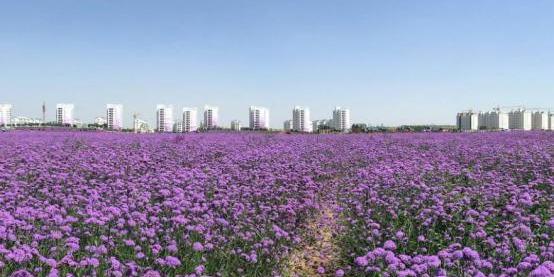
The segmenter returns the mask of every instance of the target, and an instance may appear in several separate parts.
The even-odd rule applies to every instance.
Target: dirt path
[[[322,204],[322,211],[314,220],[310,225],[309,232],[311,232],[316,239],[313,241],[307,241],[295,252],[291,256],[290,261],[284,276],[300,277],[321,276],[334,276],[335,266],[339,258],[340,250],[336,243],[335,235],[337,228],[337,223],[336,214],[332,204],[325,204]]]

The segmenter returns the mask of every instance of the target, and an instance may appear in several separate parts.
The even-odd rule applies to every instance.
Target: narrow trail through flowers
[[[337,227],[336,212],[332,204],[323,202],[321,211],[310,225],[309,232],[312,232],[314,239],[303,244],[297,251],[293,253],[289,264],[287,276],[300,276],[304,277],[313,276],[332,276],[330,271],[337,262],[339,258],[340,251],[335,239]]]
[[[338,244],[337,237],[340,227],[339,223],[340,207],[335,198],[337,194],[336,186],[331,183],[339,182],[343,176],[339,174],[321,184],[322,191],[320,191],[319,204],[320,210],[310,223],[307,231],[312,240],[304,241],[291,256],[287,265],[284,276],[299,277],[324,276],[342,276],[341,272],[334,272],[339,263],[341,250]]]

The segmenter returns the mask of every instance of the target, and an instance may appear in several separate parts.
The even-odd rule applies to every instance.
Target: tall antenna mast
[[[42,123],[45,124],[46,122],[45,116],[46,112],[46,105],[44,101],[43,100],[42,109]]]

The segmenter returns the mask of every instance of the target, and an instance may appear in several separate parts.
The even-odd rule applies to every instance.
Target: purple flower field
[[[58,132],[0,132],[0,276],[394,276],[554,276],[554,132],[524,132],[459,134],[385,134],[299,135],[248,133],[215,133],[178,135]],[[293,261],[291,257],[307,257],[296,253],[303,252],[325,235],[313,231],[314,227],[332,231],[331,242],[336,253],[321,252],[315,260]],[[302,273],[291,269],[291,263],[304,264]]]

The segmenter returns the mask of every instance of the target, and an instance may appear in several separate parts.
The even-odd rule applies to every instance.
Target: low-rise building
[[[103,117],[96,117],[94,121],[94,124],[99,125],[105,125],[106,123],[106,119]]]
[[[231,123],[231,130],[234,131],[240,131],[241,129],[241,121],[239,120],[232,120]]]
[[[323,129],[328,130],[329,130],[333,129],[339,131],[343,131],[340,129],[336,129],[336,125],[335,125],[333,120],[331,119],[323,119],[319,120],[316,120],[312,121],[312,128],[313,132],[317,132]],[[348,128],[344,130],[347,130],[351,128]]]
[[[137,117],[137,118],[134,119],[134,132],[137,133],[145,133],[150,132],[150,129],[147,122]]]
[[[42,120],[38,118],[22,117],[13,117],[12,120],[11,124],[15,126],[34,125],[38,125],[42,124]]]
[[[293,125],[292,120],[286,120],[285,122],[284,120],[283,127],[284,131],[288,132],[293,130]]]
[[[182,133],[183,131],[183,122],[182,120],[178,120],[174,122],[173,128],[173,132],[178,133]]]

